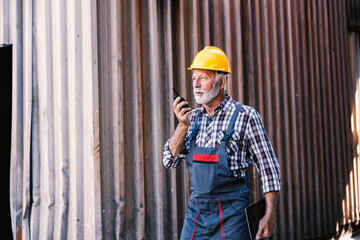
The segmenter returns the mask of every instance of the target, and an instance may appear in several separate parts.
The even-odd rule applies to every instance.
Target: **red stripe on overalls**
[[[220,155],[204,154],[194,154],[193,157],[193,161],[211,162],[218,162],[219,156]]]
[[[222,218],[221,207],[220,202],[218,197],[218,201],[219,209],[220,217],[221,231],[221,239],[223,240],[223,229]]]
[[[195,225],[193,233],[191,240],[193,240],[195,235],[196,227],[196,221],[199,215],[200,211],[195,200],[195,199],[194,197],[194,202],[198,210],[198,212],[195,219]]]

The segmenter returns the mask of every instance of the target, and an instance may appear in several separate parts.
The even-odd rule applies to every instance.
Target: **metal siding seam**
[[[166,81],[165,86],[167,86],[168,99],[164,103],[169,114],[166,117],[166,129],[164,132],[166,136],[172,135],[175,128],[173,110],[172,106],[173,98],[173,94],[172,90],[174,83],[173,55],[172,46],[173,42],[172,35],[173,34],[172,27],[172,21],[173,16],[171,10],[172,5],[171,0],[167,0],[165,8],[165,48],[166,74]],[[177,193],[178,192],[177,185],[177,172],[172,170],[168,171],[168,178],[169,183],[167,185],[170,190],[168,202],[170,211],[167,213],[166,220],[165,224],[171,228],[169,235],[173,239],[179,239],[178,233],[179,229],[178,228],[179,219]]]
[[[136,136],[133,143],[134,155],[133,161],[134,167],[134,192],[135,196],[134,207],[136,209],[135,224],[137,229],[136,234],[136,239],[145,239],[145,186],[144,155],[144,141],[143,122],[144,116],[143,114],[142,91],[141,60],[141,52],[140,48],[141,42],[139,17],[140,9],[140,3],[137,1],[132,1],[131,9],[136,13],[132,15],[132,22],[135,23],[132,27],[133,34],[135,38],[133,42],[131,51],[134,56],[132,60],[132,66],[133,66],[131,74],[136,80],[133,85],[132,94],[134,105],[132,112],[134,121],[133,122],[134,126],[133,131],[134,136]]]
[[[328,80],[329,76],[329,62],[328,51],[329,47],[328,38],[328,26],[327,9],[326,2],[321,2],[321,9],[317,11],[320,12],[322,17],[320,29],[320,40],[321,44],[319,45],[320,49],[321,63],[321,77],[322,101],[323,118],[322,122],[324,127],[324,133],[323,137],[324,141],[324,163],[323,167],[324,171],[324,182],[325,186],[330,186],[332,180],[331,173],[331,169],[328,167],[332,157],[330,151],[331,148],[330,145],[331,138],[328,136],[331,134],[329,120],[329,112],[331,111],[329,101],[330,97]],[[331,195],[331,191],[327,191],[323,190],[325,192],[324,201],[325,202],[324,206],[327,206],[327,210],[322,210],[324,211],[325,233],[327,234],[331,233],[331,229],[335,227],[334,211],[335,207],[333,203]]]
[[[288,142],[285,138],[288,131],[286,125],[286,114],[285,116],[286,109],[285,104],[288,102],[284,98],[287,94],[283,94],[284,88],[284,82],[286,78],[286,55],[285,48],[286,50],[285,27],[285,15],[284,11],[285,7],[283,1],[278,1],[278,10],[279,34],[278,42],[279,46],[279,56],[278,54],[279,67],[283,71],[279,71],[277,91],[278,91],[279,99],[281,103],[278,110],[281,114],[278,120],[281,124],[281,131],[282,133],[280,139],[282,145]],[[280,220],[282,224],[279,226],[286,226],[288,223],[288,205],[289,199],[285,202],[286,198],[291,196],[291,191],[286,193],[284,191],[280,192],[280,193],[284,200],[279,202],[280,206]],[[288,169],[290,170],[287,165],[288,165],[287,159],[289,159],[287,151],[287,148],[282,148],[278,153],[278,158],[282,167],[282,177],[284,180],[290,178],[291,176],[287,170]],[[279,233],[281,239],[285,239],[288,238],[289,231],[283,231]]]
[[[320,96],[321,92],[320,85],[320,70],[319,39],[318,35],[319,31],[319,25],[320,23],[317,10],[317,6],[316,2],[312,2],[313,24],[313,37],[314,41],[313,48],[314,74],[313,78],[314,108],[315,118],[313,123],[315,128],[314,143],[313,148],[315,145],[315,152],[314,156],[316,179],[317,186],[316,190],[315,195],[317,199],[317,224],[319,231],[316,235],[321,236],[324,232],[325,228],[324,219],[324,207],[323,203],[324,199],[323,197],[324,191],[322,191],[324,186],[323,181],[323,168],[322,164],[323,160],[323,150],[322,148],[323,144],[322,139],[323,127],[321,123],[322,112],[321,109],[321,100]]]
[[[243,91],[244,87],[244,72],[243,49],[242,45],[243,39],[243,29],[241,21],[243,16],[243,14],[240,1],[235,1],[234,6],[230,8],[234,15],[230,17],[233,21],[230,25],[235,26],[235,30],[233,30],[234,36],[232,36],[235,40],[234,48],[236,49],[233,59],[237,58],[236,61],[232,61],[232,66],[237,66],[236,69],[233,69],[234,72],[230,78],[229,78],[232,84],[237,84],[237,88],[233,90],[234,94],[237,94],[238,98],[234,97],[240,102],[244,102],[244,95]]]
[[[213,11],[213,18],[209,18],[214,21],[210,24],[210,30],[212,25],[214,26],[213,31],[213,45],[222,48],[223,50],[225,46],[224,45],[222,37],[221,20],[221,7],[220,0],[213,0],[211,6],[213,7],[211,8]]]
[[[245,50],[244,65],[244,79],[245,77],[244,86],[244,103],[246,103],[252,107],[254,102],[252,97],[253,93],[252,88],[252,84],[254,76],[254,60],[252,55],[253,51],[253,42],[251,37],[252,35],[252,31],[253,27],[252,24],[252,20],[251,1],[247,1],[243,2],[244,10],[245,17],[244,18],[245,23],[244,24],[244,46]]]
[[[249,27],[250,31],[249,32],[249,56],[251,63],[251,72],[249,75],[251,79],[251,83],[249,86],[249,90],[250,92],[249,97],[248,104],[256,109],[262,114],[263,113],[260,107],[259,100],[260,98],[258,93],[262,91],[261,76],[262,69],[261,68],[261,49],[260,45],[261,39],[261,34],[259,30],[259,12],[257,7],[259,3],[255,1],[249,1],[248,4],[249,23],[251,24]],[[250,172],[252,192],[253,198],[257,200],[256,195],[261,191],[260,188],[258,179],[256,169],[253,164],[250,168]],[[254,87],[259,85],[259,87]],[[250,40],[253,39],[253,41]]]
[[[301,144],[300,142],[301,148],[300,152],[301,158],[300,168],[301,170],[301,187],[302,213],[301,211],[302,222],[301,235],[308,232],[307,221],[309,214],[308,214],[306,201],[308,193],[304,190],[307,185],[306,179],[307,179],[305,168],[306,164],[306,151],[305,153],[306,145],[306,135],[304,135],[305,129],[307,128],[303,121],[305,117],[306,110],[304,108],[308,107],[305,101],[306,88],[304,90],[304,78],[306,77],[307,69],[307,65],[306,61],[307,57],[305,31],[306,31],[305,26],[306,17],[304,1],[301,0],[299,13],[301,21],[301,29],[298,35],[301,37],[300,48],[302,51],[299,53],[301,57],[299,62],[301,67],[299,73],[299,92],[300,90],[299,99],[299,124],[301,129],[299,129],[300,135],[299,133]]]
[[[233,65],[231,59],[232,61],[233,56],[232,51],[231,31],[230,16],[230,2],[229,0],[221,1],[222,5],[221,9],[222,11],[220,15],[224,18],[220,21],[222,22],[221,30],[222,28],[221,32],[224,36],[223,42],[224,46],[223,50],[226,54],[226,55],[229,60],[230,66],[232,66]],[[226,84],[227,86],[227,92],[232,96],[234,96],[234,89],[233,84],[230,84],[229,79]],[[231,73],[230,76],[231,78]]]
[[[274,132],[274,136],[272,139],[273,146],[280,165],[281,171],[283,174],[283,164],[281,164],[283,160],[282,155],[281,130],[282,127],[280,119],[281,118],[280,111],[281,102],[280,98],[279,89],[279,65],[278,61],[279,57],[278,52],[278,39],[277,37],[278,33],[276,5],[276,1],[271,1],[271,4],[269,8],[269,25],[272,26],[272,31],[269,32],[270,45],[270,54],[271,74],[270,78],[272,79],[271,84],[272,93],[273,97],[272,99],[273,103],[273,111],[271,115],[274,123],[273,127],[275,128]],[[283,220],[283,218],[277,217],[276,219],[276,225],[274,235],[275,239],[285,238],[285,236],[281,236],[280,229],[287,224]],[[277,211],[277,215],[280,216],[285,212],[283,203],[278,205]],[[282,196],[284,191],[281,191],[279,195]],[[284,188],[284,182],[282,178],[282,184]]]
[[[196,1],[192,1],[191,11],[190,17],[191,19],[191,26],[193,26],[191,29],[191,33],[190,37],[191,41],[190,43],[191,47],[191,53],[192,55],[197,53],[199,48],[200,48],[199,29],[199,25],[198,6],[198,2]]]
[[[269,45],[270,47],[269,23],[269,5],[268,7],[269,2],[263,1],[260,6],[261,11],[260,15],[260,19],[263,31],[262,38],[262,43],[263,55],[262,59],[264,71],[263,78],[263,82],[264,86],[262,95],[264,100],[262,104],[264,105],[264,112],[262,117],[264,121],[265,126],[270,139],[273,140],[274,132],[273,122],[271,116],[273,106],[271,94],[272,93],[271,80],[271,67],[272,67],[270,59],[270,50]]]
[[[77,140],[76,127],[76,121],[77,101],[75,100],[76,96],[76,73],[75,42],[76,35],[75,30],[75,3],[70,1],[66,1],[66,18],[67,39],[66,43],[67,47],[67,71],[68,79],[67,77],[68,105],[69,138],[69,201],[68,232],[67,237],[70,239],[77,239],[81,221],[77,221],[78,217],[77,190],[77,159],[76,155],[78,142]]]
[[[307,153],[307,162],[308,170],[307,168],[309,183],[309,195],[306,203],[310,205],[310,220],[308,223],[309,228],[308,235],[310,237],[314,236],[317,226],[317,222],[315,218],[318,213],[314,214],[319,207],[314,207],[316,203],[316,194],[318,185],[317,185],[315,176],[314,171],[312,171],[314,165],[313,161],[314,157],[314,149],[312,148],[314,139],[313,133],[316,131],[313,129],[314,125],[312,120],[313,110],[314,112],[313,103],[314,102],[313,97],[313,44],[311,40],[313,39],[312,22],[313,15],[311,13],[311,2],[307,2],[306,9],[307,18],[306,20],[308,37],[307,40],[307,60],[308,66],[307,77],[306,79],[307,83],[305,92],[307,93],[306,97],[308,101],[305,105],[306,107],[306,119],[307,131],[306,138],[311,139],[307,141],[306,151]]]
[[[44,16],[45,26],[46,58],[45,56],[46,68],[46,77],[44,80],[44,85],[46,86],[46,90],[43,97],[44,101],[44,105],[47,119],[45,121],[47,129],[45,130],[47,135],[47,156],[42,156],[41,160],[42,162],[47,161],[47,167],[46,172],[44,169],[44,173],[48,182],[46,191],[48,200],[47,205],[48,217],[46,233],[47,238],[54,238],[54,228],[55,202],[55,168],[54,170],[55,162],[55,157],[54,152],[55,148],[54,141],[54,106],[54,100],[53,96],[54,90],[54,83],[53,72],[54,66],[53,61],[53,50],[54,48],[52,34],[53,24],[51,16],[51,8],[52,2],[46,0],[45,5],[45,12]]]
[[[114,165],[119,168],[113,173],[118,175],[119,179],[116,177],[114,178],[115,184],[115,187],[117,183],[119,188],[115,193],[118,206],[115,212],[119,214],[116,217],[116,239],[120,239],[125,230],[124,224],[125,220],[125,171],[125,161],[124,138],[125,140],[124,131],[124,97],[123,91],[124,81],[123,62],[126,57],[123,57],[123,52],[122,48],[123,44],[122,34],[123,30],[123,20],[122,16],[123,6],[123,2],[120,2],[117,8],[117,18],[119,27],[116,36],[113,31],[113,44],[117,43],[117,47],[116,51],[118,59],[117,59],[116,67],[112,70],[116,70],[116,74],[118,74],[116,81],[118,84],[117,88],[118,92],[118,110],[114,113],[118,114],[115,118],[114,123],[118,127],[118,131],[115,131],[119,134],[118,138],[119,156],[118,164]]]
[[[333,44],[334,34],[334,28],[331,26],[334,26],[333,21],[334,23],[333,10],[332,12],[333,7],[333,3],[330,2],[328,5],[329,25],[329,50],[330,48],[332,53],[329,57],[329,66],[330,72],[329,76],[330,80],[329,92],[333,97],[333,87],[335,75],[334,58],[335,49]],[[332,162],[332,172],[331,172],[333,176],[337,176],[337,165],[338,153],[337,149],[336,140],[338,138],[337,133],[335,114],[335,111],[332,111],[330,115],[331,125],[332,144],[331,148],[332,150],[331,154],[333,155]],[[336,225],[335,229],[338,230],[341,207],[338,206],[341,205],[340,195],[341,191],[338,186],[339,186],[337,178],[333,178],[334,180],[333,182],[335,187],[333,190],[333,195],[335,202],[335,206],[336,206],[334,214]],[[333,103],[330,102],[333,110],[336,102],[332,96],[331,101],[335,102]]]
[[[31,151],[32,157],[32,170],[31,168],[32,181],[31,185],[33,202],[31,208],[30,229],[31,227],[31,238],[35,239],[39,239],[39,231],[38,227],[40,224],[40,220],[41,212],[40,214],[41,200],[40,191],[41,187],[40,180],[40,154],[40,120],[39,122],[40,114],[39,91],[39,54],[38,50],[39,42],[40,37],[38,37],[38,28],[36,24],[38,17],[38,8],[36,4],[33,4],[32,7],[33,14],[32,26],[34,31],[33,35],[32,48],[32,60],[33,64],[32,69],[32,85],[33,83],[32,92],[33,96],[32,113],[32,137],[31,135],[32,143]]]
[[[352,94],[349,92],[352,90],[351,85],[351,78],[350,74],[349,63],[348,34],[346,24],[346,16],[345,1],[338,1],[338,7],[340,14],[340,28],[341,50],[343,75],[341,79],[344,85],[345,110],[346,119],[345,123],[347,131],[347,135],[351,135],[351,125],[350,127],[351,119],[351,98]],[[352,147],[351,147],[354,143],[350,137],[346,137],[347,141],[346,148],[345,152],[347,153],[346,160],[347,158],[347,171],[348,175],[347,175],[350,192],[348,196],[349,198],[349,217],[347,222],[350,223],[354,221],[353,208],[353,202],[354,198],[353,193],[353,185],[351,181],[352,177],[351,176],[353,167],[351,159],[352,159],[353,155]]]
[[[293,32],[294,52],[293,57],[294,61],[293,66],[293,74],[294,78],[293,85],[293,120],[292,127],[294,134],[294,143],[295,149],[294,153],[296,161],[296,166],[294,166],[295,176],[296,181],[295,184],[295,198],[294,196],[295,216],[296,220],[294,225],[294,233],[293,235],[300,239],[301,235],[303,226],[303,206],[302,197],[303,193],[302,188],[302,181],[304,173],[301,165],[303,160],[301,152],[302,148],[301,128],[302,130],[301,121],[301,88],[300,81],[303,79],[300,77],[301,73],[300,47],[299,26],[302,23],[299,17],[300,10],[299,12],[298,2],[296,2],[296,5],[288,5],[291,7],[293,16],[291,20]]]
[[[28,236],[29,230],[28,220],[27,217],[28,211],[23,211],[28,207],[26,198],[27,192],[27,187],[28,183],[24,181],[23,174],[24,171],[29,171],[29,169],[24,169],[23,160],[24,156],[27,155],[24,148],[28,141],[30,141],[30,137],[24,135],[25,132],[23,128],[25,121],[29,121],[29,119],[24,119],[24,111],[26,108],[24,105],[23,92],[25,87],[23,83],[23,42],[22,15],[20,14],[22,10],[22,6],[20,1],[12,1],[9,4],[9,36],[8,35],[9,42],[13,43],[13,73],[12,71],[13,82],[16,82],[13,87],[13,105],[16,101],[16,110],[12,113],[16,112],[16,116],[13,115],[12,125],[16,126],[12,133],[12,139],[17,139],[16,144],[12,151],[16,151],[16,153],[12,153],[12,165],[15,161],[16,174],[12,179],[13,182],[15,177],[21,181],[16,181],[15,188],[17,200],[15,204],[16,206],[16,220],[17,226],[15,236],[20,232],[20,235]],[[18,136],[14,137],[14,134],[22,136],[18,138]],[[17,28],[11,26],[17,26]]]
[[[150,104],[152,115],[151,119],[152,139],[151,161],[154,161],[154,181],[159,184],[154,185],[154,196],[157,200],[154,207],[155,209],[154,213],[158,223],[155,226],[155,234],[156,238],[163,238],[164,234],[164,216],[162,207],[164,203],[164,190],[161,184],[164,171],[161,161],[161,151],[162,147],[160,144],[163,137],[161,130],[163,126],[163,113],[158,106],[161,94],[159,76],[160,76],[158,67],[160,62],[159,56],[157,50],[159,46],[158,32],[157,11],[156,1],[148,0],[149,8],[149,41],[149,55],[152,59],[149,66],[150,68],[150,92],[151,102]]]
[[[203,23],[203,32],[201,32],[201,35],[204,35],[203,43],[205,46],[210,45],[211,45],[210,40],[210,17],[209,4],[209,0],[203,0],[205,1],[201,1],[200,4],[202,3],[204,4],[203,8],[200,8],[200,10],[204,9],[205,10],[200,12],[203,14],[200,14],[204,17],[201,22]],[[199,50],[201,50],[200,48]]]
[[[318,162],[319,168],[318,176],[320,179],[320,185],[322,186],[320,194],[321,213],[322,231],[322,235],[328,234],[328,224],[329,216],[327,215],[329,212],[326,207],[326,191],[324,190],[326,186],[326,175],[325,162],[328,158],[326,156],[326,147],[324,150],[324,146],[326,145],[327,138],[325,137],[327,132],[327,126],[325,123],[326,118],[326,114],[324,105],[326,101],[323,96],[325,91],[323,83],[324,69],[323,63],[324,56],[322,52],[323,41],[322,37],[323,25],[323,11],[321,7],[321,3],[317,1],[316,5],[315,10],[318,22],[317,27],[317,44],[317,59],[318,57],[317,66],[317,93],[317,97],[319,104],[317,110],[320,114],[320,115],[317,121],[318,125],[319,135],[318,143],[320,141]]]
[[[23,88],[22,92],[23,102],[23,135],[24,139],[23,160],[23,183],[24,193],[23,197],[24,201],[23,210],[23,220],[27,221],[26,227],[26,231],[29,231],[29,225],[31,204],[30,199],[31,190],[30,181],[31,161],[30,163],[31,155],[30,157],[31,151],[31,125],[32,103],[32,85],[31,70],[32,66],[31,43],[31,22],[32,24],[31,6],[19,4],[18,7],[21,8],[22,16],[19,30],[20,29],[22,37],[22,44],[21,48],[22,54],[22,59],[18,59],[18,61],[22,61],[23,73]],[[20,15],[20,12],[16,13]]]
[[[60,175],[61,186],[62,186],[61,190],[60,201],[62,205],[58,207],[59,214],[58,219],[60,225],[59,228],[59,239],[67,239],[68,229],[69,201],[69,123],[68,118],[69,114],[68,109],[68,85],[67,81],[68,77],[67,58],[67,49],[66,8],[66,0],[60,0],[59,6],[60,12],[58,18],[60,41],[59,43],[61,47],[60,56],[61,59],[59,64],[61,75],[61,85],[58,87],[61,89],[59,97],[59,104],[61,104],[61,116],[59,116],[61,119],[61,129],[59,135],[62,137],[59,137],[59,142],[62,146],[60,158],[61,160],[60,166],[58,170]]]
[[[53,227],[53,239],[60,239],[61,234],[62,230],[61,227],[62,225],[61,210],[64,206],[61,196],[63,193],[63,182],[61,172],[61,166],[63,163],[63,154],[62,133],[65,129],[62,129],[62,104],[61,93],[62,89],[61,85],[63,77],[62,76],[61,51],[62,47],[61,41],[60,18],[60,11],[56,11],[60,9],[60,0],[52,1],[51,11],[52,25],[52,33],[53,45],[58,47],[52,49],[53,53],[52,58],[53,66],[52,77],[54,85],[53,91],[53,95],[54,121],[54,147],[55,145],[54,153],[55,195],[55,210]]]
[[[36,6],[36,20],[35,24],[37,25],[37,56],[38,86],[39,116],[39,159],[34,159],[34,161],[39,161],[39,171],[33,175],[39,174],[39,219],[34,218],[35,221],[39,220],[39,224],[35,223],[31,225],[31,238],[35,238],[36,236],[40,239],[49,237],[48,227],[47,223],[51,220],[50,206],[52,205],[51,198],[49,191],[50,186],[49,185],[49,172],[50,168],[49,161],[49,121],[48,116],[49,114],[48,109],[53,107],[51,106],[47,106],[47,100],[48,83],[46,80],[48,77],[49,66],[47,63],[47,51],[51,51],[48,46],[47,38],[46,34],[48,30],[46,24],[46,8],[44,0],[43,2],[37,2]]]
[[[85,221],[84,214],[85,209],[87,206],[84,200],[84,194],[88,194],[84,186],[84,170],[88,170],[88,168],[84,169],[84,129],[84,94],[82,82],[83,82],[83,71],[86,71],[83,67],[83,52],[86,47],[83,42],[84,35],[82,31],[83,26],[82,23],[82,1],[76,1],[74,4],[74,33],[73,37],[74,51],[74,73],[73,97],[72,102],[74,105],[74,126],[74,139],[71,140],[76,143],[74,157],[75,175],[72,177],[76,179],[75,188],[75,200],[74,204],[77,204],[76,211],[76,216],[73,220],[77,224],[76,234],[76,238],[80,240],[85,239],[84,237],[87,219]]]
[[[91,1],[83,0],[81,4],[81,29],[83,49],[81,53],[82,70],[82,80],[79,86],[83,92],[81,104],[82,103],[83,118],[82,119],[84,131],[82,132],[83,144],[82,148],[83,154],[83,165],[84,173],[83,177],[84,193],[84,239],[97,239],[102,238],[101,227],[100,172],[99,141],[99,125],[98,74],[97,42],[96,33],[97,26],[96,21],[96,0]],[[91,68],[91,71],[86,70]]]
[[[262,50],[261,45],[262,37],[263,33],[261,32],[260,11],[259,1],[252,1],[253,5],[253,9],[255,13],[253,16],[253,24],[255,30],[252,36],[255,42],[253,50],[254,54],[253,53],[254,63],[254,76],[253,80],[254,84],[252,89],[254,94],[253,97],[254,101],[254,105],[251,105],[260,113],[262,117],[264,113],[263,102],[263,97],[261,93],[263,92],[263,75]]]
[[[319,113],[321,100],[319,98],[319,67],[318,44],[318,21],[316,9],[316,3],[312,2],[310,9],[312,18],[311,22],[312,28],[311,27],[312,33],[312,67],[311,85],[312,89],[312,116],[312,123],[314,128],[312,138],[313,139],[312,146],[313,150],[314,148],[313,158],[315,178],[315,190],[316,222],[316,227],[315,236],[320,236],[324,230],[324,226],[322,220],[322,198],[321,193],[322,188],[321,169],[320,163],[322,160],[322,150],[321,148],[322,144],[321,139],[322,127],[320,123],[321,114]]]
[[[339,16],[338,14],[339,10],[337,5],[337,1],[333,1],[334,9],[334,19],[336,24],[334,24],[335,31],[335,35],[334,37],[335,41],[336,71],[336,83],[337,83],[336,87],[338,95],[338,115],[337,113],[338,119],[339,139],[341,143],[339,147],[340,157],[339,159],[343,159],[337,164],[339,171],[340,177],[340,181],[339,185],[342,190],[341,193],[343,207],[342,212],[342,220],[343,221],[339,222],[341,226],[345,225],[348,217],[348,206],[347,199],[348,201],[347,195],[346,178],[346,167],[344,159],[344,156],[346,160],[345,146],[346,144],[345,137],[345,133],[344,128],[345,126],[343,118],[340,116],[344,116],[344,97],[342,93],[342,89],[341,76],[342,75],[341,71],[340,54],[341,54],[339,34]]]
[[[109,19],[111,27],[110,40],[110,52],[112,53],[111,62],[111,73],[112,103],[112,126],[114,134],[113,135],[113,161],[114,167],[112,175],[113,176],[114,194],[114,219],[109,219],[114,221],[114,231],[115,239],[120,239],[124,220],[123,217],[123,199],[121,196],[121,192],[125,187],[120,183],[124,183],[124,175],[120,172],[124,170],[123,161],[124,160],[123,153],[123,143],[124,141],[122,132],[123,126],[123,122],[121,119],[123,115],[121,104],[123,101],[123,97],[121,93],[121,59],[122,61],[121,52],[121,35],[120,37],[121,29],[121,3],[117,3],[116,1],[111,1],[109,5],[110,7],[110,17]],[[106,200],[108,196],[103,196]],[[107,231],[105,228],[103,231]]]
[[[346,83],[350,82],[347,75],[348,69],[346,69],[345,63],[348,58],[344,59],[345,49],[344,45],[345,43],[343,36],[338,36],[341,34],[347,34],[343,30],[346,23],[345,18],[344,12],[342,6],[343,1],[337,1],[337,5],[338,19],[339,27],[337,36],[339,39],[339,59],[341,64],[339,66],[341,77],[339,78],[340,82],[342,97],[343,105],[341,109],[343,112],[342,116],[346,116],[342,118],[343,122],[344,120],[342,129],[343,135],[343,140],[344,154],[343,158],[344,172],[345,185],[346,211],[346,215],[345,224],[348,224],[351,217],[351,187],[349,182],[350,172],[349,174],[351,161],[349,161],[351,158],[350,153],[351,155],[350,143],[347,136],[350,132],[349,123],[350,116],[349,111],[349,96],[346,90]]]
[[[293,122],[295,118],[293,115],[295,110],[293,98],[294,84],[293,54],[293,41],[292,37],[291,12],[289,1],[283,1],[283,9],[282,16],[284,23],[283,30],[284,28],[283,43],[283,65],[284,73],[280,89],[280,92],[282,89],[283,101],[283,121],[284,137],[283,141],[287,143],[287,147],[283,150],[286,164],[285,165],[286,177],[292,181],[288,183],[287,202],[287,214],[288,219],[293,218],[296,213],[294,204],[296,195],[296,188],[293,186],[297,184],[298,174],[294,172],[297,168],[291,163],[295,161],[296,164],[298,161],[297,156],[292,155],[296,152],[296,145],[293,141],[297,140],[292,134],[295,130],[293,127]],[[295,223],[288,225],[287,238],[295,234]]]
[[[338,133],[339,128],[336,125],[337,121],[336,119],[338,106],[337,108],[337,99],[336,92],[334,88],[335,83],[336,79],[335,55],[334,36],[335,36],[334,29],[334,18],[333,11],[334,5],[331,1],[328,6],[329,6],[329,27],[329,42],[329,46],[332,51],[330,57],[330,63],[331,75],[330,73],[331,90],[330,90],[334,100],[334,102],[332,105],[332,109],[333,109],[331,118],[333,123],[332,132],[334,137],[333,146],[334,151],[332,152],[334,156],[332,163],[333,167],[332,172],[333,176],[339,176],[338,171],[338,165],[337,159],[340,159],[337,142],[334,140],[339,138]],[[336,231],[339,231],[339,227],[341,214],[341,206],[340,208],[341,202],[342,190],[339,183],[340,177],[337,177],[336,181],[335,201],[336,209],[335,213],[336,225]]]
[[[178,84],[174,83],[175,86],[178,90],[178,92],[182,93],[185,99],[189,99],[186,92],[187,86],[186,75],[185,70],[187,66],[186,60],[185,43],[185,27],[184,23],[185,13],[184,1],[180,1],[179,12],[179,17],[178,21],[179,25],[175,29],[179,29],[178,35],[179,35],[175,42],[176,46],[177,46],[175,52],[179,55],[174,59],[179,59],[178,62],[176,61],[175,65],[177,65],[177,70],[176,68],[177,75],[176,77],[180,80]],[[177,172],[182,176],[183,181],[179,183],[180,192],[179,193],[180,197],[181,213],[179,216],[182,220],[184,218],[187,206],[188,199],[190,195],[189,190],[189,176],[185,164],[182,164]],[[188,56],[189,59],[195,56]],[[181,230],[179,228],[179,234]]]
[[[283,26],[284,34],[282,38],[283,44],[283,66],[284,72],[283,77],[280,82],[280,92],[282,89],[283,101],[283,106],[282,110],[283,116],[283,127],[284,131],[283,140],[287,147],[283,149],[285,161],[285,170],[287,179],[291,179],[288,183],[289,187],[287,193],[286,199],[287,209],[286,215],[288,220],[293,218],[295,212],[293,204],[294,202],[295,191],[294,184],[295,184],[294,177],[294,170],[292,165],[290,161],[298,160],[293,158],[291,149],[293,149],[292,143],[293,139],[291,134],[293,129],[292,128],[292,122],[291,124],[293,109],[294,111],[291,91],[293,90],[294,73],[293,72],[293,57],[292,53],[293,49],[291,35],[292,37],[291,18],[290,7],[287,0],[283,0],[283,11],[281,15],[283,19]],[[294,224],[289,224],[287,232],[287,239],[294,233]]]
[[[124,181],[123,183],[124,187],[121,191],[124,197],[124,212],[123,210],[124,218],[124,235],[121,237],[128,238],[135,238],[137,228],[131,228],[133,227],[135,219],[134,213],[130,210],[133,208],[134,198],[133,171],[133,153],[132,146],[134,137],[138,137],[132,134],[134,120],[133,119],[132,108],[135,103],[133,101],[131,97],[132,91],[133,81],[126,81],[133,78],[131,74],[133,68],[132,64],[134,56],[132,49],[134,34],[131,26],[136,24],[130,20],[134,13],[130,14],[123,13],[122,31],[127,37],[124,41],[122,47],[124,59],[122,67],[123,73],[123,99],[124,129],[124,143]],[[125,12],[132,11],[131,2],[127,1],[123,9]]]
[[[111,201],[114,196],[114,192],[119,188],[114,187],[116,174],[112,171],[118,170],[114,159],[118,159],[117,142],[117,134],[111,134],[117,132],[112,120],[116,115],[117,111],[117,101],[112,101],[113,97],[112,92],[117,90],[116,86],[112,86],[113,82],[113,78],[117,76],[113,71],[113,58],[111,58],[111,51],[113,34],[110,34],[110,28],[116,37],[116,29],[112,29],[112,25],[111,21],[116,21],[116,17],[109,11],[116,11],[116,7],[112,6],[110,2],[104,1],[98,1],[97,13],[98,29],[97,35],[98,39],[99,69],[99,102],[100,106],[99,111],[100,117],[99,121],[100,135],[100,145],[96,150],[110,149],[106,151],[100,151],[101,165],[101,192],[102,226],[104,230],[102,234],[102,238],[115,238],[116,235],[114,227],[116,228],[116,224],[114,224],[115,216],[117,209],[117,200]]]

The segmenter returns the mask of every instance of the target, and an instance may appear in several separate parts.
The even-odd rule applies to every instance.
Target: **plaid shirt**
[[[250,164],[255,163],[257,169],[259,173],[262,184],[263,193],[271,191],[278,191],[281,189],[280,168],[276,157],[258,112],[249,106],[243,105],[234,126],[234,132],[226,146],[226,150],[228,155],[228,164],[230,169],[235,177],[245,177],[247,168]],[[163,149],[163,163],[166,168],[176,168],[180,162],[185,159],[190,147],[191,133],[193,129],[196,116],[200,110],[200,114],[198,122],[199,126],[199,131],[197,135],[195,145],[198,147],[219,147],[224,134],[238,103],[232,99],[228,94],[225,98],[215,110],[213,115],[209,116],[206,112],[203,107],[195,109],[189,116],[191,123],[186,134],[184,147],[182,153],[173,158],[169,148],[169,139],[166,143]]]

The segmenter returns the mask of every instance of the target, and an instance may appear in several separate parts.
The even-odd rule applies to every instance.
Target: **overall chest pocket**
[[[208,194],[215,193],[217,182],[217,176],[219,155],[215,154],[194,154],[193,159],[194,187],[197,194]]]

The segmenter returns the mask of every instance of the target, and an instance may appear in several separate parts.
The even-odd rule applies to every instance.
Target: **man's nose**
[[[197,88],[201,87],[200,83],[199,78],[197,78],[193,80],[193,85],[196,89]]]

